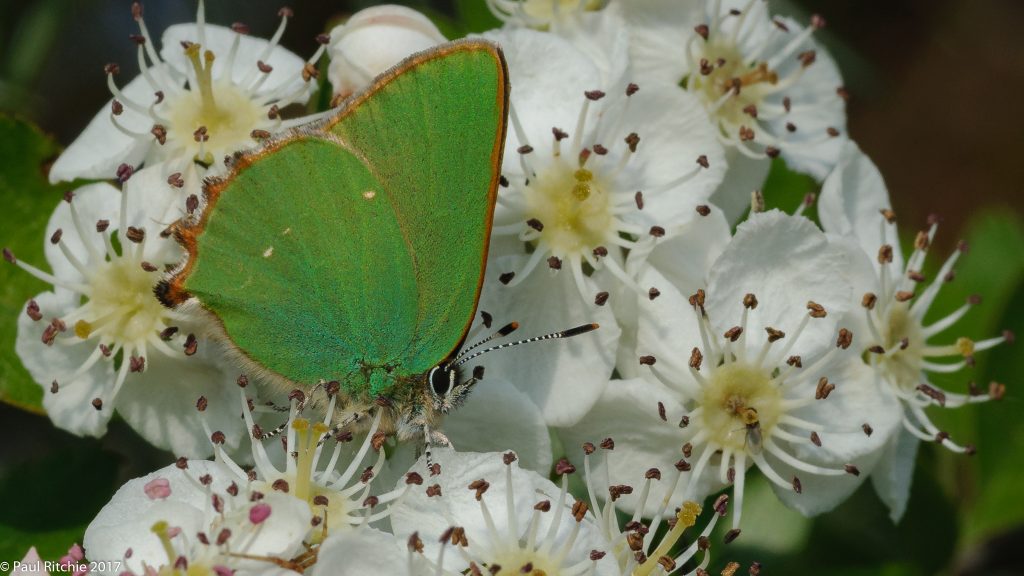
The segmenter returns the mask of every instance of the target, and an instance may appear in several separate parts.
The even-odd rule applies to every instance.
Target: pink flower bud
[[[249,512],[249,519],[254,524],[259,524],[266,520],[271,514],[271,509],[270,505],[261,502],[252,507]]]
[[[144,487],[144,492],[151,500],[164,499],[171,495],[171,488],[168,480],[164,478],[157,478],[147,483]]]

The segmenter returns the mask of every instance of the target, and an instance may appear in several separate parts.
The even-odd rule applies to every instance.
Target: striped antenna
[[[455,366],[467,353],[496,338],[504,337],[518,329],[519,325],[518,322],[510,322],[494,333],[463,350],[459,354],[452,362]]]
[[[523,344],[553,339],[559,339],[572,337],[592,331],[600,327],[597,323],[591,323],[568,329],[539,336],[501,344],[484,349],[468,355],[464,353],[457,358],[452,364],[452,367],[458,367],[475,358],[483,354],[493,351]],[[475,348],[482,342],[472,347]],[[493,336],[484,341],[490,340]]]

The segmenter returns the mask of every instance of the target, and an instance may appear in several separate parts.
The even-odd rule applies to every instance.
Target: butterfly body
[[[177,226],[176,235],[189,257],[156,290],[165,305],[195,310],[209,318],[217,336],[248,372],[287,390],[311,390],[320,383],[338,382],[338,420],[355,425],[374,409],[383,409],[381,430],[406,438],[436,428],[440,415],[459,405],[470,387],[451,364],[473,319],[483,276],[504,140],[508,93],[507,72],[501,52],[490,42],[463,40],[412,57],[378,78],[368,90],[351,98],[328,120],[285,134],[254,151],[237,154],[228,177],[206,182],[200,215]]]

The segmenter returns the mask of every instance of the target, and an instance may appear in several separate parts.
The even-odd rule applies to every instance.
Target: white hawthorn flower
[[[1011,333],[978,341],[965,336],[942,336],[980,300],[975,295],[957,309],[927,324],[925,318],[943,285],[954,279],[954,264],[967,247],[963,243],[943,262],[933,279],[924,275],[924,264],[939,224],[934,220],[916,235],[910,257],[905,261],[885,182],[875,166],[851,140],[844,148],[840,163],[824,183],[818,212],[825,231],[849,238],[854,249],[849,273],[856,289],[849,321],[856,322],[862,335],[856,348],[864,353],[874,377],[901,405],[903,434],[893,439],[881,466],[871,477],[880,496],[888,504],[895,519],[900,517],[906,506],[918,440],[934,441],[955,452],[974,453],[974,446],[957,444],[931,421],[924,409],[931,406],[954,408],[1003,396],[1004,386],[993,382],[985,391],[972,384],[963,394],[944,390],[932,383],[929,374],[955,373],[972,364],[974,354],[1014,339]],[[939,358],[955,358],[952,363]]]
[[[328,77],[332,86],[335,99],[342,99],[368,86],[375,77],[392,67],[408,56],[447,41],[432,22],[420,12],[404,6],[388,4],[364,9],[356,13],[343,24],[334,28],[330,33]]]
[[[392,507],[392,524],[396,536],[404,540],[416,533],[423,535],[441,535],[440,539],[429,538],[421,542],[425,558],[436,559],[439,568],[456,573],[490,570],[492,574],[570,574],[575,575],[620,574],[613,559],[602,560],[607,552],[599,526],[586,514],[587,506],[581,502],[573,503],[564,483],[562,489],[537,473],[519,468],[514,453],[459,453],[446,450],[434,452],[434,461],[429,467],[422,460],[414,469],[424,475],[427,488],[415,490],[406,499]],[[455,548],[443,553],[445,546]]]
[[[124,484],[86,529],[84,543],[87,556],[94,560],[121,560],[120,568],[115,571],[113,563],[105,574],[134,574],[283,575],[301,573],[306,550],[302,542],[310,528],[311,513],[306,503],[287,494],[257,490],[253,486],[236,482],[229,470],[219,463],[180,459],[177,463]]]
[[[133,174],[126,165],[118,171],[121,178],[131,177],[120,190],[106,183],[89,185],[67,195],[50,218],[45,252],[52,274],[18,259],[5,248],[4,257],[54,288],[31,299],[18,319],[16,350],[27,370],[44,390],[43,405],[56,426],[79,435],[101,436],[115,411],[152,444],[180,455],[199,456],[208,454],[208,443],[192,421],[196,401],[202,394],[218,400],[208,417],[226,430],[241,429],[227,385],[234,379],[196,332],[198,327],[159,303],[152,292],[167,266],[177,264],[182,253],[165,228],[183,214],[173,192],[153,169]]]
[[[849,349],[855,334],[836,324],[847,308],[851,290],[844,277],[846,255],[842,246],[831,243],[809,220],[776,212],[754,214],[728,241],[728,227],[721,213],[715,210],[697,227],[656,247],[646,258],[652,263],[639,276],[663,286],[662,296],[639,312],[634,356],[618,366],[625,379],[611,382],[591,412],[579,424],[562,432],[567,444],[612,437],[623,450],[609,455],[599,464],[615,483],[629,484],[639,469],[680,465],[685,472],[670,502],[701,498],[723,486],[734,485],[733,527],[726,539],[739,535],[746,468],[756,466],[773,484],[782,501],[808,515],[832,509],[858,486],[860,471],[869,472],[898,423],[897,411],[878,390],[863,383],[863,365]],[[634,496],[623,497],[625,507],[640,506]],[[657,513],[656,504],[648,500],[645,514]],[[693,236],[704,236],[701,242],[689,243]],[[677,462],[681,446],[684,462]]]
[[[836,163],[845,135],[845,93],[840,75],[831,57],[813,40],[813,33],[825,25],[823,19],[815,15],[807,28],[786,17],[771,15],[766,0],[704,0],[684,5],[676,0],[644,0],[613,4],[630,24],[631,59],[638,78],[650,78],[670,82],[699,98],[718,129],[720,140],[727,145],[729,168],[725,184],[713,200],[734,220],[746,208],[750,192],[761,186],[770,166],[769,159],[781,155],[790,167],[822,180]]]
[[[728,496],[722,494],[715,500],[710,520],[696,537],[685,532],[696,525],[702,508],[695,502],[687,500],[670,509],[686,466],[685,460],[678,461],[669,471],[668,477],[663,479],[662,471],[657,468],[648,468],[642,473],[643,483],[637,496],[633,514],[628,521],[615,504],[619,499],[634,494],[634,486],[596,480],[592,471],[591,456],[598,448],[589,442],[583,444],[584,460],[584,479],[589,505],[587,513],[599,526],[621,575],[644,576],[651,574],[669,574],[686,565],[700,552],[702,556],[699,563],[690,570],[679,574],[701,573],[709,565],[711,544],[708,538],[719,518],[727,514]],[[575,467],[563,459],[556,468],[556,473],[562,476],[562,487],[566,490],[568,475],[575,472]],[[614,450],[614,441],[609,438],[599,444],[603,450]],[[654,505],[648,521],[644,524],[643,511],[652,509],[647,505],[648,500]],[[684,535],[693,541],[685,547]],[[661,529],[664,521],[667,530]]]
[[[624,251],[658,241],[670,227],[691,220],[719,183],[724,170],[721,148],[695,99],[669,86],[624,84],[604,91],[599,68],[585,55],[561,37],[525,29],[507,29],[486,35],[503,47],[514,83],[511,95],[512,112],[491,245],[491,259],[481,305],[501,320],[516,320],[532,330],[547,331],[595,321],[602,326],[596,333],[530,351],[531,362],[523,362],[523,351],[512,351],[489,358],[488,368],[502,375],[500,366],[515,367],[525,388],[551,425],[570,425],[587,410],[610,375],[620,330],[607,302],[622,289],[654,299],[658,288],[637,282],[624,268]]]
[[[223,432],[211,429],[207,421],[203,419],[202,426],[212,441],[216,460],[229,470],[231,479],[262,492],[279,492],[291,495],[308,505],[313,515],[308,541],[319,544],[327,535],[378,522],[388,517],[390,507],[416,484],[422,483],[422,478],[414,473],[405,474],[398,489],[374,492],[382,484],[377,478],[385,464],[384,434],[378,432],[382,411],[376,411],[365,436],[358,442],[350,431],[335,427],[333,420],[339,389],[338,382],[327,383],[311,392],[316,395],[325,394],[328,398],[322,420],[312,420],[303,416],[307,396],[297,389],[291,392],[288,419],[273,430],[266,430],[254,419],[254,409],[272,413],[266,420],[275,420],[276,410],[257,406],[246,394],[248,379],[242,375],[238,380],[242,416],[247,427],[251,451],[242,461],[251,460],[254,464],[252,471],[247,471],[221,448],[227,437]],[[276,448],[283,443],[286,452],[281,463]],[[275,438],[283,432],[283,441]]]
[[[659,519],[644,525],[638,514],[628,521],[617,514],[614,499],[631,488],[599,482],[589,472],[584,479],[590,502],[573,498],[569,491],[570,477],[577,469],[564,458],[554,468],[559,481],[557,485],[535,473],[519,468],[513,452],[480,454],[444,451],[436,462],[422,471],[430,485],[424,493],[417,492],[394,508],[392,522],[398,541],[367,533],[362,540],[380,540],[378,556],[394,555],[400,541],[408,542],[408,574],[493,574],[632,575],[667,574],[685,565],[700,551],[702,561],[688,573],[707,567],[710,560],[708,535],[726,508],[727,497],[723,496],[715,503],[716,512],[697,537],[687,532],[697,523],[700,508],[695,502],[686,502],[672,512],[663,505]],[[642,498],[652,491],[651,483],[661,481],[660,471],[648,469]],[[611,493],[613,499],[603,506],[595,494]],[[671,479],[663,486],[670,491],[676,488]],[[694,539],[688,546],[681,546],[684,536]],[[657,531],[664,519],[669,529],[664,532]]]
[[[139,33],[131,38],[137,43],[140,74],[125,84],[117,85],[118,65],[109,63],[105,69],[112,100],[55,162],[50,173],[51,181],[109,177],[122,162],[134,167],[162,165],[162,175],[172,181],[183,180],[196,190],[207,170],[221,171],[224,156],[254,145],[278,130],[308,121],[309,117],[284,120],[280,111],[290,104],[304,104],[314,88],[315,64],[327,46],[323,45],[307,62],[278,45],[292,11],[281,9],[281,24],[270,41],[249,37],[246,25],[238,24],[228,28],[205,23],[204,0],[200,0],[195,24],[172,25],[164,33],[159,51],[146,27],[140,2],[132,4],[132,16],[139,26]]]

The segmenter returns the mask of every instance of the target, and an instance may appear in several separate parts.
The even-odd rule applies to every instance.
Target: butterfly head
[[[474,372],[474,377],[464,381],[461,374],[461,368],[451,363],[446,363],[434,367],[428,374],[427,384],[430,401],[435,412],[446,414],[462,405],[465,401],[472,388],[479,379],[475,372],[480,371],[482,378],[482,367],[478,367]]]

